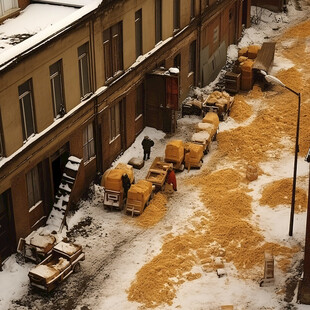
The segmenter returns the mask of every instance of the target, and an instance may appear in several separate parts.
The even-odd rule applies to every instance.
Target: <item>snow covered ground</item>
[[[139,272],[153,260],[158,258],[164,250],[162,247],[171,236],[180,237],[200,227],[194,214],[205,212],[206,208],[201,200],[200,189],[188,185],[188,179],[203,175],[204,168],[214,172],[236,165],[227,157],[217,158],[218,142],[213,142],[210,153],[205,156],[202,169],[186,171],[177,174],[178,192],[168,194],[167,210],[164,217],[155,225],[145,228],[136,225],[136,219],[119,212],[109,212],[103,208],[102,201],[103,188],[95,184],[90,190],[89,198],[81,201],[76,211],[69,216],[68,221],[69,231],[62,233],[84,246],[86,257],[80,273],[73,275],[50,295],[46,296],[30,290],[27,273],[34,265],[28,262],[23,262],[17,255],[12,255],[6,262],[0,275],[0,283],[5,283],[0,292],[0,309],[49,309],[100,310],[139,309],[142,303],[128,300],[129,291]],[[215,310],[224,305],[234,305],[234,309],[277,309],[308,309],[310,306],[296,304],[296,290],[291,301],[285,301],[283,290],[287,279],[296,275],[295,267],[303,257],[301,250],[294,256],[292,269],[285,273],[275,263],[275,285],[268,287],[259,287],[259,280],[241,279],[237,269],[232,262],[225,263],[225,276],[219,278],[215,272],[204,269],[201,264],[195,263],[189,274],[195,277],[170,287],[175,294],[171,304],[163,303],[154,308],[159,309],[200,309]],[[281,205],[276,208],[269,208],[259,204],[263,186],[271,181],[292,177],[293,167],[293,155],[289,147],[292,142],[288,141],[288,148],[281,151],[281,156],[264,163],[264,173],[255,181],[247,185],[252,191],[248,193],[253,198],[251,222],[256,224],[266,240],[291,247],[304,245],[306,212],[296,213],[295,217],[293,238],[288,236],[289,218],[289,205]],[[288,14],[275,14],[265,10],[261,10],[261,21],[245,31],[244,35],[238,46],[229,46],[228,59],[237,59],[237,48],[254,44],[260,44],[268,38],[276,37],[287,28],[303,20],[309,11],[306,0],[302,11],[297,11],[291,3],[288,7]],[[133,157],[143,157],[141,142],[144,136],[148,135],[155,143],[151,153],[151,160],[146,161],[142,170],[135,170],[135,180],[144,179],[153,159],[157,156],[163,156],[166,143],[171,139],[189,140],[195,125],[202,118],[197,116],[187,116],[178,120],[177,132],[173,135],[166,135],[162,132],[151,128],[145,128],[130,148],[114,162],[114,166],[120,162],[126,163]],[[231,117],[220,123],[219,132],[225,132],[241,126],[249,125],[260,112],[261,100],[248,99],[254,111],[251,117],[242,123],[238,123]],[[297,185],[307,190],[309,165],[301,155],[298,160],[298,177],[304,180]],[[281,69],[288,69],[295,64],[276,52],[274,64],[271,74],[275,74]],[[217,80],[203,90],[196,90],[196,92],[210,92],[216,85]],[[158,269],[158,279],[166,271]],[[263,273],[263,266],[259,266],[258,275]],[[153,291],[147,285],[145,291]],[[154,283],[158,280],[156,276]]]

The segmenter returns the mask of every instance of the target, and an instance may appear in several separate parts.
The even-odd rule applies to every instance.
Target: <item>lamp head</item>
[[[305,162],[306,160],[309,164],[310,162],[310,147],[308,151],[308,152],[305,158]]]
[[[275,85],[279,85],[280,86],[285,87],[285,85],[282,81],[275,77],[271,75],[266,74],[265,77],[266,81]]]

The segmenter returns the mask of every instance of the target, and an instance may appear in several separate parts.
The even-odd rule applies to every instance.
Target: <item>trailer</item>
[[[35,267],[30,270],[28,274],[31,286],[47,292],[49,292],[56,288],[59,284],[69,277],[73,272],[78,272],[80,269],[80,261],[83,261],[85,258],[85,254],[83,251],[82,246],[77,244],[61,241],[52,249],[52,253],[45,259]]]
[[[147,174],[146,179],[148,181],[152,183],[155,187],[155,191],[162,190],[164,189],[164,186],[169,168],[173,169],[173,165],[174,164],[165,162],[162,157],[156,157],[153,162]]]
[[[218,116],[220,121],[225,121],[229,115],[231,110],[231,108],[234,102],[234,97],[230,96],[226,91],[221,92],[219,91],[214,91],[205,99],[202,105],[203,115],[204,115],[209,112],[215,112]]]

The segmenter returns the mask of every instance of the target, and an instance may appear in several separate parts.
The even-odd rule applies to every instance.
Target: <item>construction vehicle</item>
[[[168,142],[165,149],[165,156],[164,161],[168,163],[172,163],[173,165],[174,170],[183,171],[184,169],[184,152],[185,154],[184,144],[182,140],[173,140],[169,142]]]
[[[123,179],[123,175],[127,175],[131,184],[134,183],[134,175],[133,168],[131,165],[120,163],[116,167],[112,169],[108,169],[103,175],[102,179],[101,184],[104,188],[104,204],[103,202],[105,208],[122,210],[126,202],[126,193],[124,189]]]
[[[162,157],[156,157],[153,162],[147,174],[146,179],[148,181],[152,183],[155,187],[155,191],[162,190],[164,189],[164,187],[167,175],[169,168],[173,168],[173,164],[165,162]]]
[[[214,91],[205,99],[202,105],[202,109],[204,115],[209,112],[215,112],[218,116],[221,121],[225,121],[229,115],[230,113],[231,108],[234,102],[234,97],[230,96],[226,91],[221,92],[219,91]]]
[[[31,286],[49,292],[54,289],[57,285],[63,281],[71,274],[80,270],[80,261],[85,259],[85,254],[82,249],[82,246],[75,244],[62,241],[54,246],[50,255],[35,267],[30,270],[28,274],[30,281]]]
[[[137,183],[132,185],[128,191],[127,197],[126,204],[125,212],[132,215],[138,215],[142,214],[145,208],[149,203],[149,202],[152,198],[155,187],[152,183],[146,180],[139,180]]]

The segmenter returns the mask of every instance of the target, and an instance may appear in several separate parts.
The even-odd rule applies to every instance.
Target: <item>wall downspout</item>
[[[95,130],[94,131],[95,139],[96,161],[96,170],[95,183],[98,183],[100,180],[100,176],[102,173],[102,148],[100,128],[98,125],[99,124],[98,115],[98,98],[96,95],[94,98],[94,111],[93,109],[94,117],[94,126]],[[90,61],[91,79],[92,89],[93,91],[97,89],[96,74],[95,57],[94,34],[94,17],[93,15],[89,22],[90,45]]]
[[[201,36],[202,18],[202,11],[201,13],[202,7],[201,0],[199,0],[199,14],[197,26],[197,43],[198,59],[197,63],[198,65],[198,69],[196,75],[197,80],[198,82],[197,84],[200,88],[201,86],[201,70],[200,66],[201,60]],[[198,79],[197,77],[198,74]]]

